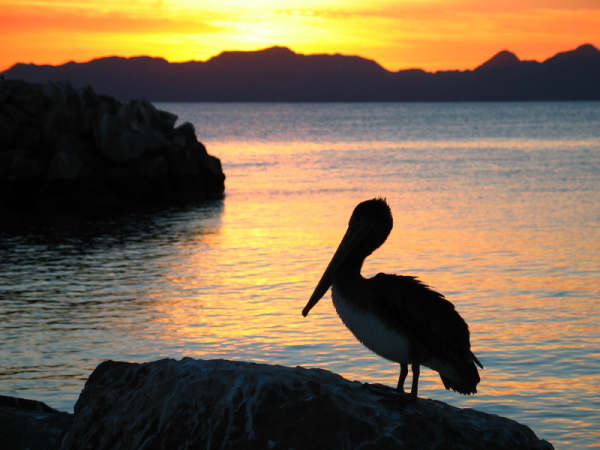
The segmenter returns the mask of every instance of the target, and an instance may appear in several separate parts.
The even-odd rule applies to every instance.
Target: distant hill
[[[144,56],[128,58],[113,56],[82,63],[71,62],[57,66],[18,63],[2,74],[8,79],[20,79],[31,82],[69,81],[76,87],[92,86],[96,91],[123,99],[143,98],[152,101],[419,101],[594,100],[600,100],[600,50],[587,43],[573,50],[560,53],[542,62],[521,60],[513,53],[503,50],[473,70],[428,72],[417,69],[390,72],[371,60],[356,56],[315,54],[311,55],[298,54],[284,47],[275,47],[252,52],[232,51],[224,52],[204,62],[193,61],[180,63],[170,63],[164,59]]]

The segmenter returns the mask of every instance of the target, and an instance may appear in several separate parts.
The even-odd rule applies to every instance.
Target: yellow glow
[[[586,42],[599,45],[600,4],[591,0],[561,1],[557,0],[544,2],[537,0],[509,1],[500,4],[467,0],[417,0],[398,2],[380,0],[369,3],[337,0],[318,1],[314,0],[264,0],[249,2],[238,0],[217,1],[173,0],[0,0],[0,25],[2,32],[0,51],[0,68],[5,68],[16,62],[61,63],[71,60],[80,61],[113,54],[128,56],[143,54],[162,56],[171,61],[205,60],[225,50],[252,50],[275,45],[287,46],[300,53],[332,53],[355,54],[374,59],[390,70],[414,67],[430,70],[474,68],[504,47],[514,51],[523,59],[543,59]]]
[[[317,367],[319,354],[307,350],[325,342],[341,355],[352,355],[352,364],[340,373],[350,379],[393,384],[399,375],[397,365],[381,359],[361,346],[339,320],[327,295],[305,320],[300,311],[345,230],[350,208],[333,208],[332,217],[306,217],[314,199],[307,196],[288,203],[275,203],[278,207],[251,200],[236,200],[243,203],[225,210],[219,232],[196,236],[204,243],[182,241],[177,263],[166,269],[164,289],[149,294],[166,341],[172,345],[196,342],[212,357],[240,352],[246,340],[266,352],[281,352],[291,344],[306,348],[306,360],[292,362]],[[503,255],[503,250],[512,249],[533,259],[548,260],[548,250],[532,230],[463,229],[460,217],[457,224],[430,208],[411,209],[409,195],[393,211],[411,210],[411,214],[395,214],[394,230],[384,245],[367,260],[362,273],[369,277],[380,271],[402,273],[406,267],[458,266],[471,263],[463,259],[478,254],[481,270],[477,276],[453,270],[425,274],[425,281],[440,292],[453,292],[459,286],[462,294],[450,296],[457,309],[472,327],[474,351],[480,355],[499,353],[499,349],[522,345],[521,336],[533,336],[546,344],[562,333],[561,348],[581,346],[579,337],[594,334],[584,323],[567,325],[558,330],[547,323],[563,318],[562,298],[531,298],[530,294],[507,295],[501,300],[480,296],[478,292],[500,292],[513,289],[517,292],[536,292],[586,289],[593,292],[595,279],[587,278],[567,280],[544,273],[508,278],[505,269],[497,272],[490,268],[511,266],[515,255]],[[516,373],[506,375],[488,367],[483,373],[486,381],[479,388],[488,396],[506,399],[525,391],[540,392],[542,380]],[[226,160],[241,153],[249,160],[266,152],[286,155],[298,153],[301,147],[316,152],[322,145],[335,148],[335,144],[288,142],[281,149],[238,141],[211,147]],[[235,185],[242,184],[262,192],[278,182],[275,177],[264,177],[258,171],[241,178],[230,177],[228,188],[233,197],[246,189]],[[588,396],[592,380],[589,375],[550,379],[553,385],[575,387]],[[573,248],[578,242],[570,232],[558,231],[552,235],[555,248]],[[437,373],[427,369],[422,374],[423,390],[442,389]],[[554,261],[575,270],[580,262],[571,255],[554,254]],[[550,211],[552,199],[541,194],[537,204],[540,210]],[[514,204],[515,215],[527,214],[527,205]],[[220,271],[202,271],[205,266],[219,263]],[[269,355],[251,355],[254,361],[269,360]],[[368,145],[356,142],[352,146],[368,152]],[[295,180],[294,168],[282,175]],[[328,359],[337,352],[327,351]],[[544,320],[540,320],[540,311],[544,311]],[[464,204],[459,210],[470,210]]]

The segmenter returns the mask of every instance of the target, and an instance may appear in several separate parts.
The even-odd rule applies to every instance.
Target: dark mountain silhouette
[[[501,68],[513,67],[517,65],[521,62],[517,56],[513,53],[507,50],[502,50],[494,56],[492,58],[476,68],[476,70],[493,70]]]
[[[226,51],[204,62],[193,61],[180,63],[170,63],[164,59],[144,56],[128,58],[113,56],[82,63],[71,62],[56,66],[17,63],[3,74],[8,79],[22,79],[30,82],[69,81],[76,87],[92,86],[96,91],[123,99],[143,98],[153,101],[471,101],[512,100],[600,100],[600,51],[588,43],[574,50],[560,53],[542,62],[520,60],[514,53],[504,50],[473,70],[428,72],[416,69],[393,72],[386,70],[374,61],[356,56],[315,54],[311,55],[298,54],[285,47],[275,47],[252,52]]]

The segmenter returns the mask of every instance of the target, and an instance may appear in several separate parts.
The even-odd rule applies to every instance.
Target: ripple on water
[[[386,196],[394,214],[394,229],[384,246],[365,262],[363,272],[370,277],[380,271],[413,274],[447,295],[470,325],[473,349],[485,365],[477,396],[465,397],[443,390],[438,375],[427,368],[421,372],[421,395],[510,417],[528,425],[558,448],[591,447],[600,443],[599,302],[600,232],[598,210],[600,168],[600,109],[597,103],[506,104],[216,105],[169,105],[182,119],[192,121],[212,153],[221,156],[228,177],[226,201],[147,214],[135,213],[100,221],[39,225],[0,234],[0,355],[0,389],[3,393],[42,400],[57,408],[70,411],[90,371],[105,358],[144,361],[167,357],[227,358],[326,368],[352,379],[396,385],[399,365],[378,358],[360,345],[338,319],[327,294],[306,319],[299,314],[344,232],[350,212],[358,201],[378,195]]]

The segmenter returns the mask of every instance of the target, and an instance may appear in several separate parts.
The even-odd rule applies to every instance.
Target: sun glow
[[[473,68],[501,49],[508,48],[524,59],[543,59],[586,42],[599,45],[600,3],[588,0],[542,2],[538,0],[508,1],[501,4],[474,2],[470,0],[415,0],[399,2],[380,0],[368,2],[333,0],[320,1],[314,0],[263,0],[250,2],[235,0],[199,2],[188,0],[0,0],[0,25],[2,32],[0,51],[0,68],[6,68],[16,62],[61,63],[71,60],[81,61],[113,54],[128,56],[144,54],[164,57],[172,61],[205,60],[224,50],[252,50],[275,45],[287,46],[300,53],[333,53],[356,54],[374,59],[390,70],[414,67],[430,70]]]

